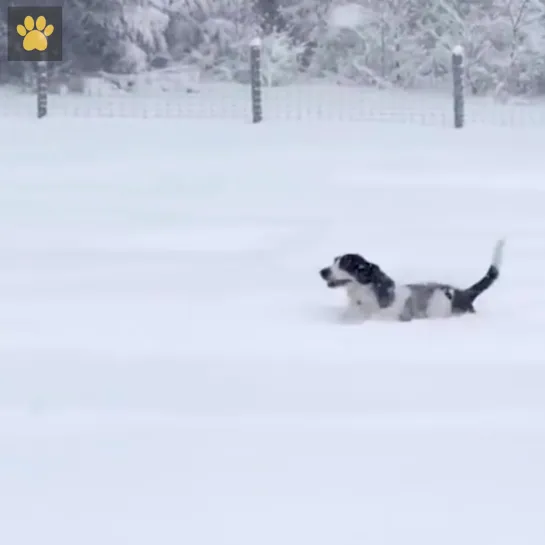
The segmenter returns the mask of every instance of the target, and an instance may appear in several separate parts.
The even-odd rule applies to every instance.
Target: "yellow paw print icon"
[[[48,43],[47,37],[51,35],[54,31],[54,26],[47,23],[44,16],[39,16],[35,22],[32,16],[26,16],[24,20],[24,25],[17,25],[16,29],[18,34],[24,38],[23,43],[23,49],[26,51],[34,51],[32,50],[44,51],[47,49]]]

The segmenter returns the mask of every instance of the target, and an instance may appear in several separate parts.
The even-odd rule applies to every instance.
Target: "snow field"
[[[545,429],[542,267],[545,257],[544,192],[541,161],[542,134],[539,130],[441,129],[375,124],[294,124],[270,122],[259,126],[222,122],[45,119],[5,122],[0,188],[0,541],[12,544],[51,543],[215,544],[340,543],[541,544],[544,537]],[[486,271],[496,238],[508,238],[502,278],[479,302],[479,315],[446,322],[339,324],[342,298],[322,285],[317,270],[343,251],[360,251],[400,280],[439,279],[468,285]]]

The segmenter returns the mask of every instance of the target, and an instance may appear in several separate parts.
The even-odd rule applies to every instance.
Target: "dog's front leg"
[[[342,321],[348,323],[360,323],[366,321],[370,319],[372,314],[367,308],[358,301],[350,299],[346,308],[342,311],[341,317]]]

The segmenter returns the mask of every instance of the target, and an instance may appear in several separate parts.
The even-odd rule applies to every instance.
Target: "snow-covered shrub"
[[[112,61],[111,66],[111,71],[115,73],[124,74],[132,74],[144,71],[148,66],[148,57],[146,53],[139,45],[128,39],[119,42],[115,57]]]
[[[165,53],[167,50],[167,45],[165,37],[165,33],[170,20],[170,16],[161,6],[159,2],[148,2],[140,3],[133,0],[130,2],[125,1],[122,18],[127,30],[127,37],[150,57]]]
[[[297,75],[299,70],[299,58],[303,53],[305,49],[305,44],[295,44],[292,38],[285,32],[274,32],[267,36],[262,41],[262,75],[265,85],[272,86],[284,85],[293,82]]]

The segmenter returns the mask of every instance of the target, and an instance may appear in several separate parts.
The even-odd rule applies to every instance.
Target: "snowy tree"
[[[499,13],[498,22],[491,26],[491,39],[497,43],[498,53],[495,64],[498,74],[498,83],[496,91],[506,95],[533,93],[536,81],[543,73],[543,54],[545,43],[544,21],[545,17],[545,6],[538,0],[502,0],[496,8]]]
[[[483,8],[479,0],[438,0],[429,2],[426,17],[419,27],[424,40],[423,44],[433,65],[433,73],[439,77],[450,75],[451,65],[451,53],[454,46],[461,45],[465,48],[465,65],[471,87],[474,93],[481,92],[481,87],[488,88],[492,85],[490,72],[486,66],[485,59],[492,46],[488,30],[494,16],[492,12]]]
[[[451,84],[451,49],[460,43],[466,51],[465,68],[470,90],[476,94],[493,94],[503,100],[513,95],[545,94],[545,0],[64,0],[64,62],[54,65],[51,73],[54,79],[61,74],[85,74],[101,72],[131,74],[177,63],[196,67],[204,79],[249,82],[249,41],[256,36],[262,37],[265,84],[286,85],[302,78],[321,79],[347,85],[395,86],[424,88]],[[0,60],[0,83],[16,78],[25,82],[28,70],[20,63],[7,63]],[[0,48],[6,41],[5,12],[0,12]],[[27,0],[27,5],[57,4],[57,0]]]
[[[430,40],[426,48],[431,54],[436,64],[446,67],[450,66],[450,58],[452,47],[459,44],[464,46],[466,54],[466,70],[470,88],[474,94],[483,94],[491,91],[497,94],[503,92],[515,93],[521,81],[521,58],[523,66],[536,68],[539,57],[538,49],[542,46],[543,24],[539,9],[531,9],[530,0],[498,0],[494,2],[490,0],[440,0],[433,3],[432,16],[433,20],[426,30]],[[533,36],[534,45],[529,48],[530,36]],[[536,1],[536,8],[540,2]]]
[[[67,0],[64,7],[65,13],[65,21],[64,38],[69,45],[66,49],[69,59],[78,61],[78,66],[84,71],[103,70],[122,73],[131,73],[146,69],[150,61],[158,54],[165,53],[167,49],[164,34],[170,18],[156,1],[142,0]]]
[[[329,46],[328,20],[333,0],[322,0],[318,2],[314,0],[283,0],[280,7],[286,30],[291,39],[293,46],[297,51],[298,68],[311,76],[325,76],[331,68],[331,63],[322,62],[327,55],[326,51]]]
[[[253,9],[262,34],[266,36],[272,34],[281,32],[285,30],[286,22],[284,16],[281,11],[279,0],[253,0]]]
[[[426,63],[427,51],[417,43],[417,28],[414,22],[422,16],[414,0],[359,0],[339,6],[345,12],[352,11],[355,15],[350,25],[348,19],[343,23],[337,14],[330,18],[330,46],[340,55],[338,69],[341,74],[362,83],[384,86],[395,85],[411,86],[421,71],[421,65]],[[339,7],[333,5],[331,10],[338,11]]]
[[[196,65],[203,72],[220,79],[245,81],[249,80],[249,44],[251,39],[257,35],[258,31],[251,8],[246,0],[178,0],[169,7],[172,18],[166,34],[166,38],[173,58],[191,65]]]
[[[8,38],[8,29],[7,22],[5,18],[7,14],[7,10],[0,10],[0,84],[11,83],[17,83],[23,88],[28,86],[30,91],[32,87],[34,80],[35,71],[33,66],[27,63],[15,62],[7,62],[8,50],[7,51]]]
[[[3,17],[4,13],[0,11],[0,82],[5,82],[9,79],[8,74],[7,50],[7,43],[8,39],[7,24]]]

